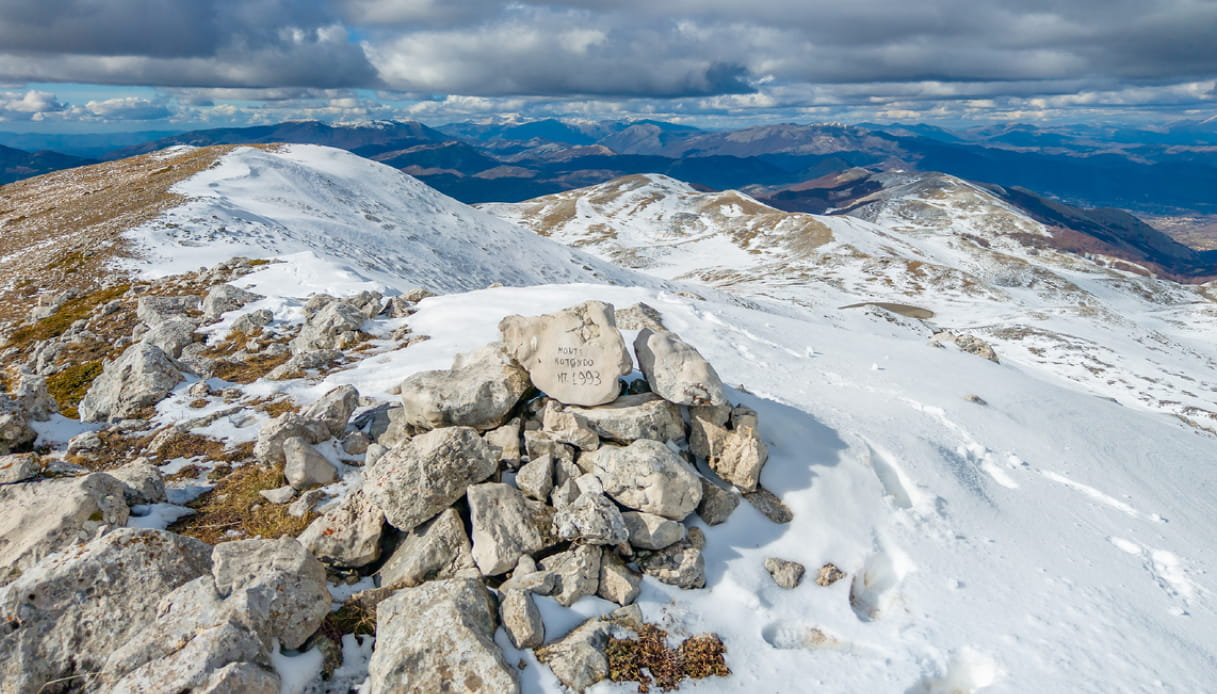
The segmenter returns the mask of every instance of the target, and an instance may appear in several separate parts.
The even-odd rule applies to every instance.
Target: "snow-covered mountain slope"
[[[1169,413],[1206,429],[1217,429],[1216,305],[1209,285],[1183,285],[1126,270],[1131,265],[1118,259],[1059,251],[1036,242],[1051,234],[1044,226],[983,188],[952,177],[893,174],[888,191],[866,198],[855,210],[861,217],[780,212],[737,192],[705,193],[665,176],[638,176],[516,204],[485,205],[481,208],[530,227],[540,234],[643,271],[718,287],[738,294],[786,302],[827,315],[838,314],[839,307],[868,302],[906,303],[932,312],[934,328],[969,332],[995,344],[1000,357],[1129,405]]]

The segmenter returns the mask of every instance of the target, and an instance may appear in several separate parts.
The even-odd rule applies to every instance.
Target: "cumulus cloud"
[[[0,121],[16,121],[43,120],[47,115],[65,111],[69,107],[58,100],[54,94],[48,92],[35,90],[29,90],[25,92],[0,92]]]
[[[168,106],[162,101],[157,101],[136,97],[121,97],[104,100],[87,102],[84,108],[88,113],[100,119],[107,120],[155,120],[169,117],[172,113]]]

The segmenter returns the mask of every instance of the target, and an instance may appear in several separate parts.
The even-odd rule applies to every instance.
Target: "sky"
[[[1000,122],[1151,124],[1217,116],[1217,0],[678,0],[580,0],[493,2],[482,0],[37,0],[5,0],[0,5],[0,130],[44,132],[154,131],[271,123],[291,119],[413,119],[432,124],[486,118],[533,119],[557,116],[597,119],[659,118],[708,128],[776,122],[924,122],[948,125]]]

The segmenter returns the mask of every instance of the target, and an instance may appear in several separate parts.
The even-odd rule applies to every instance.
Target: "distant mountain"
[[[317,121],[289,121],[274,125],[204,130],[190,132],[163,138],[111,152],[104,158],[114,160],[150,152],[176,145],[208,146],[230,144],[264,144],[280,142],[329,146],[351,151],[362,156],[370,156],[393,150],[399,150],[422,144],[444,142],[453,139],[416,121],[368,121],[348,123],[328,123]]]
[[[90,160],[50,151],[29,152],[0,145],[0,185],[9,183],[50,172],[96,163]]]
[[[86,133],[24,133],[0,132],[0,145],[26,150],[30,152],[48,150],[82,158],[99,159],[108,153],[122,147],[128,147],[178,134],[182,131],[143,131],[138,132]]]

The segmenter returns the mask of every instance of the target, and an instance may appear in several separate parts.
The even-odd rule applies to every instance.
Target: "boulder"
[[[553,462],[550,456],[544,455],[521,466],[517,472],[515,478],[516,486],[526,495],[539,501],[546,501],[549,497],[554,485],[553,476]]]
[[[731,491],[722,488],[703,478],[701,481],[703,490],[702,499],[697,508],[697,514],[708,526],[714,526],[725,522],[738,506],[740,502],[739,496]]]
[[[503,591],[499,608],[501,621],[508,638],[516,649],[531,649],[541,645],[544,640],[544,625],[541,614],[529,592],[519,589]]]
[[[701,499],[702,490],[697,472],[676,453],[662,443],[650,440],[638,440],[626,446],[607,445],[581,456],[577,464],[584,470],[596,474],[603,484],[605,492],[617,502],[628,508],[655,514],[675,520],[682,520],[694,510]]]
[[[623,560],[611,549],[606,547],[601,558],[597,595],[602,598],[622,606],[632,604],[637,598],[640,593],[642,576],[628,568]]]
[[[462,692],[466,694],[508,694],[520,692],[515,672],[504,660],[501,650],[494,642],[496,615],[494,598],[477,579],[448,579],[401,590],[378,605],[377,612],[377,645],[369,664],[370,694],[394,694],[400,692]]]
[[[522,452],[521,447],[521,424],[518,417],[495,429],[488,431],[484,434],[484,439],[489,446],[499,450],[499,460],[504,463],[510,468],[514,469],[520,466]]]
[[[7,625],[0,634],[0,684],[6,694],[31,694],[48,691],[47,682],[98,672],[116,646],[129,640],[155,619],[158,600],[180,586],[209,571],[211,548],[196,540],[160,530],[121,528],[84,544],[72,546],[27,569],[22,576],[0,591],[0,623]]]
[[[421,434],[389,451],[368,472],[363,489],[370,499],[383,510],[389,523],[400,530],[408,531],[448,507],[463,495],[468,487],[489,478],[497,470],[497,461],[476,430],[468,427],[448,427]]]
[[[357,389],[351,385],[342,385],[328,391],[319,399],[301,412],[301,416],[306,419],[320,423],[325,426],[331,437],[337,438],[342,436],[352,415],[359,405],[360,396]]]
[[[530,461],[543,456],[549,456],[555,461],[573,462],[575,455],[573,447],[560,441],[552,434],[539,430],[525,430],[524,435],[525,451]]]
[[[582,418],[601,438],[625,444],[641,439],[651,439],[659,441],[681,441],[685,439],[685,426],[678,406],[652,393],[643,393],[636,395],[625,395],[608,404],[592,408],[569,407],[567,411]]]
[[[325,567],[294,538],[284,537],[276,540],[241,540],[217,544],[212,553],[213,565],[212,572],[216,591],[221,598],[240,601],[243,613],[256,632],[266,640],[276,639],[287,648],[298,648],[317,629],[330,610],[331,597],[327,589]]]
[[[232,331],[238,333],[251,333],[264,328],[274,321],[274,315],[272,311],[268,309],[258,309],[238,316],[232,323]]]
[[[260,428],[253,452],[256,458],[261,462],[268,465],[281,465],[285,463],[284,442],[291,438],[298,437],[311,444],[318,444],[330,437],[328,428],[321,423],[307,419],[294,412],[287,412],[265,423]]]
[[[551,399],[547,403],[542,414],[542,430],[548,434],[556,441],[574,446],[584,451],[594,450],[600,446],[600,439],[596,431],[583,416],[573,411],[564,409],[562,405]]]
[[[634,348],[640,367],[653,391],[665,399],[678,405],[699,406],[714,406],[727,404],[722,382],[714,369],[698,351],[674,335],[643,329],[634,341]]]
[[[0,485],[4,485],[27,481],[36,477],[40,474],[42,469],[38,462],[38,454],[28,453],[12,454],[0,456]]]
[[[557,511],[553,517],[553,531],[563,540],[578,540],[585,543],[615,546],[626,541],[631,537],[619,508],[602,493],[588,493],[584,492],[573,503]]]
[[[640,330],[647,329],[657,332],[666,332],[662,319],[662,315],[653,307],[645,303],[640,302],[624,309],[616,311],[615,317],[618,327],[623,330]]]
[[[379,570],[380,585],[395,588],[418,586],[426,581],[463,577],[480,577],[472,557],[472,548],[460,515],[453,509],[448,508],[431,520],[413,529]]]
[[[93,382],[78,407],[82,421],[92,422],[105,421],[115,421],[136,415],[140,410],[158,402],[170,393],[183,378],[173,361],[164,351],[153,345],[145,343],[137,343],[124,351],[122,355],[105,365],[101,374]]]
[[[150,326],[156,323],[171,319],[187,317],[190,313],[198,310],[200,305],[200,299],[194,295],[166,296],[142,296],[137,299],[136,308],[136,317],[144,324]]]
[[[621,515],[628,532],[629,543],[636,548],[648,550],[657,550],[665,548],[683,539],[685,535],[685,527],[680,523],[657,515],[640,512],[626,512]]]
[[[302,490],[321,485],[329,484],[337,479],[337,471],[333,464],[301,437],[295,436],[286,439],[282,445],[284,460],[283,474],[289,485],[298,490]]]
[[[125,502],[130,506],[141,504],[153,504],[167,501],[166,489],[159,469],[142,457],[107,473],[119,481],[123,487]]]
[[[4,394],[0,394],[0,455],[7,454],[26,448],[32,444],[37,439],[37,433],[30,427],[27,415],[21,408],[18,402]]]
[[[103,679],[111,682],[106,690],[107,694],[143,694],[153,692],[201,692],[212,686],[214,692],[253,692],[271,694],[279,692],[280,679],[272,670],[268,650],[255,633],[232,621],[223,621],[213,624],[194,615],[174,614],[175,619],[189,619],[190,630],[180,633],[165,623],[165,617],[113,654],[106,664]],[[214,689],[238,683],[250,689]]]
[[[129,514],[122,483],[108,474],[95,473],[80,477],[42,480],[0,486],[0,539],[0,585],[6,584],[49,555],[93,538],[101,526],[124,526]]]
[[[260,295],[254,293],[229,284],[219,284],[211,288],[203,299],[201,305],[205,320],[213,320],[218,318],[224,313],[238,309],[253,301],[260,299]]]
[[[515,567],[521,555],[531,554],[551,546],[557,542],[551,531],[554,511],[544,503],[526,498],[516,488],[500,483],[486,483],[469,486],[467,494],[472,520],[472,556],[478,568],[485,576],[501,575]]]
[[[259,490],[258,494],[270,503],[276,505],[282,505],[290,503],[295,496],[296,491],[291,485],[286,485],[276,488]]]
[[[292,353],[298,354],[322,350],[340,350],[354,344],[357,339],[357,334],[367,317],[356,307],[344,301],[331,301],[314,313],[307,316],[299,334],[291,342]]]
[[[527,373],[509,360],[496,342],[469,353],[457,356],[451,369],[416,373],[403,381],[400,388],[404,421],[411,425],[427,429],[451,426],[470,426],[485,430],[497,428],[507,420],[516,405],[531,386]]]
[[[184,348],[196,341],[195,331],[198,326],[193,320],[186,318],[172,318],[152,324],[149,329],[140,339],[143,343],[152,345],[162,350],[172,358],[180,357]]]
[[[686,538],[666,548],[640,558],[637,565],[643,572],[663,582],[685,589],[703,588],[705,584],[705,571],[704,560],[701,549],[704,545],[704,536],[699,528],[690,528]]]
[[[384,513],[368,499],[361,490],[356,489],[348,494],[338,503],[312,522],[300,535],[298,539],[312,554],[322,561],[333,565],[350,568],[362,567],[375,561],[380,555],[380,543],[384,525]]]
[[[692,428],[695,433],[691,438],[691,451],[697,456],[705,460],[710,468],[723,479],[745,492],[755,491],[758,487],[761,471],[768,458],[768,451],[755,426],[756,414],[746,408],[736,408],[746,410],[747,414],[737,417],[733,416],[733,429],[728,429],[694,417]]]
[[[598,618],[593,618],[583,623],[561,639],[536,649],[535,653],[539,661],[548,666],[565,687],[579,694],[609,676],[609,663],[606,651],[612,631],[610,624]]]
[[[764,567],[777,585],[785,589],[793,589],[801,583],[805,573],[805,567],[797,562],[776,558],[767,558],[764,563]]]
[[[549,396],[565,404],[591,406],[609,403],[619,394],[618,378],[629,374],[633,369],[632,361],[614,321],[613,306],[602,302],[590,301],[555,313],[535,317],[509,316],[501,321],[499,327],[507,353],[527,370],[534,384]]]
[[[26,417],[34,421],[48,421],[52,415],[59,411],[58,405],[54,398],[48,393],[45,377],[29,372],[22,372],[12,396],[21,411],[25,413]]]
[[[568,607],[582,597],[596,594],[598,589],[602,552],[600,545],[576,545],[565,551],[546,558],[541,562],[541,570],[555,576],[555,589],[554,598],[559,604]]]

